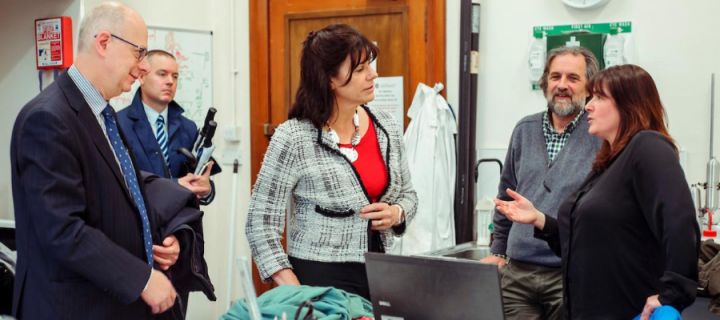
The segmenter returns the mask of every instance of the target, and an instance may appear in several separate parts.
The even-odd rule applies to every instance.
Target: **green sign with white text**
[[[605,68],[603,56],[603,48],[608,35],[611,33],[611,29],[615,29],[619,33],[630,34],[632,31],[632,22],[625,22],[602,23],[588,24],[582,24],[547,26],[537,26],[533,27],[533,33],[542,32],[546,38],[546,46],[548,52],[555,48],[563,46],[582,46],[590,50],[596,57],[600,65],[601,70]],[[531,89],[536,90],[541,89],[534,84]]]
[[[533,27],[533,31],[542,31],[547,35],[551,35],[566,34],[576,32],[602,33],[609,34],[611,28],[618,28],[619,33],[632,33],[632,22],[627,21],[627,22],[600,23],[590,24],[557,25],[555,26],[537,26]]]

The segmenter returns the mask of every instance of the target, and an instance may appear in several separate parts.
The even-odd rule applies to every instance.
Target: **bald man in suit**
[[[145,58],[148,33],[143,19],[133,10],[122,4],[108,2],[99,5],[84,19],[80,29],[78,53],[75,64],[22,109],[14,125],[11,144],[12,183],[15,212],[18,259],[13,302],[13,315],[20,319],[151,319],[173,305],[176,293],[166,276],[154,268],[153,244],[161,242],[151,237],[152,223],[145,206],[144,190],[137,180],[140,175],[126,146],[126,140],[118,128],[116,115],[108,103],[109,99],[129,90],[133,82],[149,69]]]

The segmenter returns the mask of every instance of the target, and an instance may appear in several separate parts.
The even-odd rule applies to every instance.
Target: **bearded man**
[[[524,195],[542,212],[555,217],[562,201],[578,188],[589,172],[601,142],[598,138],[588,134],[587,116],[584,111],[585,103],[590,96],[586,89],[586,83],[599,69],[597,60],[590,51],[582,47],[560,47],[550,51],[539,84],[547,100],[547,110],[527,116],[518,122],[513,131],[498,189],[497,199],[512,201],[505,191],[510,189]],[[496,210],[494,217],[493,242],[491,246],[491,255],[483,258],[481,262],[498,264],[502,274],[503,301],[507,319],[560,319],[563,299],[561,259],[552,252],[546,242],[533,238],[533,225],[515,224]]]

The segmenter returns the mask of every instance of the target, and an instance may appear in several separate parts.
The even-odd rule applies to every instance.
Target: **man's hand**
[[[147,288],[141,293],[141,297],[146,304],[151,307],[153,314],[160,314],[173,306],[176,296],[176,291],[165,275],[160,272],[152,272]]]
[[[488,256],[480,260],[481,263],[488,264],[496,264],[498,267],[498,269],[502,269],[506,264],[508,260],[492,255],[488,255]]]
[[[202,175],[196,175],[192,173],[188,173],[185,177],[178,179],[178,183],[191,191],[196,194],[198,199],[202,198],[206,196],[211,192],[210,175],[211,170],[214,163],[213,161],[209,161],[207,167]]]
[[[179,255],[180,251],[180,247],[178,239],[173,235],[171,235],[163,240],[162,246],[153,245],[153,257],[155,262],[159,265],[162,270],[167,270],[177,262]]]

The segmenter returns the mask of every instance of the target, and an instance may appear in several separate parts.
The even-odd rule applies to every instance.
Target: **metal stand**
[[[710,118],[711,122],[710,133],[709,160],[707,164],[707,171],[706,182],[700,182],[696,185],[691,185],[691,192],[693,196],[694,204],[697,210],[697,219],[700,227],[705,237],[714,237],[718,234],[712,230],[712,219],[709,220],[709,225],[707,230],[703,229],[704,219],[704,215],[709,212],[717,213],[719,205],[720,199],[718,199],[720,191],[720,165],[713,155],[714,137],[714,122],[715,114],[714,110],[715,90],[715,74],[712,74],[711,81],[711,114]],[[706,194],[704,207],[702,205],[700,188],[705,188]]]
[[[470,0],[462,0],[461,11],[460,85],[459,98],[459,124],[457,140],[457,151],[458,149],[455,203],[455,215],[456,243],[461,243],[472,241],[474,235],[473,231],[474,227],[475,185],[473,178],[475,166],[476,152],[476,118],[477,114],[478,56],[480,21],[480,4],[474,3]]]

